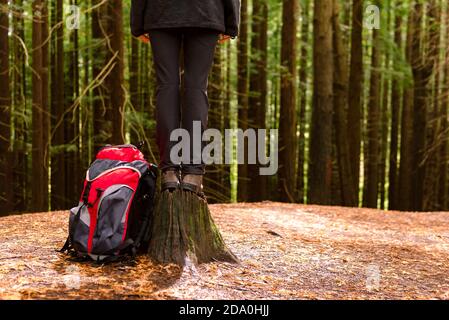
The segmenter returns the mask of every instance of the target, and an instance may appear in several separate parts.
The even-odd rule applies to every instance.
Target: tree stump
[[[189,191],[176,190],[172,192],[166,191],[161,193],[155,207],[153,217],[150,237],[148,249],[148,254],[155,260],[160,263],[175,263],[181,265],[186,264],[186,259],[190,259],[195,264],[217,261],[231,262],[238,263],[238,258],[227,248],[221,235],[211,216],[206,200]]]

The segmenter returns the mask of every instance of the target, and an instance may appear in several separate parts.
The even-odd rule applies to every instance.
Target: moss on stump
[[[207,201],[188,191],[176,190],[172,192],[167,191],[161,192],[154,211],[151,233],[148,250],[148,254],[155,260],[160,263],[175,263],[180,265],[184,265],[187,257],[194,263],[205,263],[213,261],[238,262],[237,257],[227,248],[221,235],[211,216]]]

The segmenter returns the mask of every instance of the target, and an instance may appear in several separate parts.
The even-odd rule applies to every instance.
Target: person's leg
[[[194,28],[192,29],[187,29],[184,33],[184,101],[182,113],[182,127],[190,132],[191,140],[191,162],[182,166],[183,174],[199,175],[203,175],[205,171],[205,167],[201,159],[201,153],[204,145],[201,141],[201,137],[198,137],[201,149],[199,153],[193,151],[193,139],[197,137],[193,137],[193,125],[195,121],[199,121],[201,125],[201,135],[207,127],[209,104],[207,94],[208,76],[213,62],[215,49],[219,35],[218,31],[208,29]]]
[[[180,164],[174,164],[170,158],[170,151],[175,143],[170,141],[170,135],[172,131],[180,127],[180,74],[179,59],[182,40],[182,35],[179,30],[165,29],[157,29],[149,32],[157,80],[156,105],[156,119],[157,123],[156,134],[157,142],[160,154],[160,168],[163,172],[178,168]]]

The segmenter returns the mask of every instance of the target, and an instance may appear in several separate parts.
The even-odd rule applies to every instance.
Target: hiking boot
[[[173,191],[174,190],[180,187],[180,176],[178,171],[174,170],[167,170],[162,173],[161,189],[162,191],[167,190]]]
[[[183,176],[181,184],[181,188],[184,190],[190,191],[202,197],[204,197],[203,188],[203,175],[187,174]]]

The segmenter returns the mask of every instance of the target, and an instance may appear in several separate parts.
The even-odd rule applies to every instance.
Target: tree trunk
[[[98,79],[95,86],[92,91],[93,99],[92,105],[93,111],[93,153],[92,158],[98,152],[99,148],[103,146],[110,137],[111,125],[108,117],[107,108],[109,104],[109,99],[107,93],[106,81],[104,81],[104,72],[108,73],[110,69],[102,70],[106,68],[105,61],[108,61],[107,56],[108,48],[106,44],[106,39],[107,21],[105,18],[107,11],[107,3],[100,4],[103,0],[92,0],[92,6],[96,7],[96,9],[92,11],[92,38],[93,42],[92,65],[92,75],[93,79]]]
[[[438,193],[434,191],[438,189],[438,160],[439,156],[438,151],[434,146],[438,144],[439,120],[439,108],[440,98],[439,94],[440,82],[440,39],[441,10],[439,1],[433,0],[427,3],[427,15],[426,27],[427,33],[425,46],[427,49],[425,55],[425,74],[427,82],[426,89],[427,114],[430,121],[427,123],[426,149],[424,153],[425,167],[423,205],[422,210],[429,211],[441,209],[438,203]]]
[[[59,24],[52,37],[52,52],[51,95],[52,133],[53,131],[52,140],[53,154],[51,162],[52,191],[51,196],[51,206],[52,210],[59,210],[66,209],[65,171],[64,154],[65,134],[64,111],[65,113],[64,94],[64,49],[63,44],[64,40],[63,5],[63,0],[57,0],[54,6],[55,18],[52,24],[54,26]]]
[[[92,100],[89,95],[89,99],[82,99],[80,108],[82,112],[80,122],[81,122],[80,151],[80,171],[84,170],[89,167],[92,161],[92,149],[93,139],[92,128],[93,124],[92,117]],[[83,79],[83,92],[88,88],[91,78],[90,68],[92,59],[91,58],[91,47],[81,51],[83,63],[82,67],[84,72]],[[86,30],[86,42],[90,44],[92,43],[91,35],[88,31],[90,28],[90,20],[91,14],[85,9],[84,18],[84,30]],[[85,2],[86,7],[91,7],[91,0]]]
[[[279,128],[279,165],[278,180],[279,200],[285,202],[295,202],[296,186],[296,151],[297,141],[296,137],[297,123],[296,99],[297,83],[297,66],[296,62],[297,52],[297,34],[298,0],[285,0],[283,3],[281,62],[281,98]]]
[[[424,183],[426,173],[425,158],[426,139],[427,129],[427,112],[429,91],[427,87],[433,70],[434,61],[432,57],[427,57],[423,52],[424,44],[423,31],[421,27],[422,21],[424,17],[424,10],[423,5],[420,1],[416,1],[414,8],[414,25],[416,26],[413,39],[411,57],[414,82],[414,97],[413,136],[413,169],[411,173],[412,185],[412,209],[416,211],[422,210],[424,205]],[[427,61],[427,58],[431,59],[431,61]]]
[[[353,4],[351,44],[350,73],[348,95],[348,111],[347,116],[348,138],[349,152],[354,188],[358,200],[359,188],[360,164],[361,140],[362,99],[363,85],[363,42],[362,34],[363,28],[363,0],[353,0]]]
[[[27,105],[26,95],[27,89],[26,85],[27,81],[26,73],[25,52],[18,38],[13,37],[13,45],[14,55],[13,60],[15,67],[12,71],[14,94],[13,102],[15,115],[14,120],[14,158],[13,160],[14,212],[23,212],[28,209],[30,189],[28,181],[28,154],[27,150],[28,128],[26,119]],[[13,32],[21,39],[25,39],[25,25],[23,15],[23,0],[15,1],[17,8],[17,14],[13,16]]]
[[[337,147],[336,130],[336,117],[334,113],[333,117],[332,136],[332,166],[331,189],[331,197],[330,206],[343,206],[343,198],[341,186],[340,175],[338,155]],[[334,95],[334,101],[336,101],[336,97]]]
[[[43,189],[46,187],[44,175],[45,166],[44,157],[44,134],[43,113],[44,109],[43,100],[43,72],[42,33],[42,27],[43,23],[41,15],[43,7],[43,0],[34,0],[32,5],[33,13],[33,23],[32,46],[33,50],[32,57],[32,66],[34,71],[32,77],[32,123],[33,127],[32,148],[32,169],[34,178],[32,185],[32,209],[38,212],[48,210],[45,207],[45,198]]]
[[[226,90],[226,96],[224,105],[223,118],[223,122],[224,128],[229,129],[231,128],[231,102],[232,104],[231,97],[231,73],[232,69],[231,64],[232,60],[231,55],[231,45],[229,41],[226,45],[226,80],[225,84]],[[224,164],[223,182],[225,187],[226,193],[225,193],[228,203],[232,200],[231,172],[231,164]]]
[[[140,87],[139,83],[140,69],[139,70],[140,62],[140,49],[139,40],[133,37],[132,36],[130,40],[131,44],[131,53],[129,61],[129,92],[131,105],[129,126],[129,130],[131,139],[131,143],[135,144],[142,140],[142,139],[146,132],[142,132],[139,125],[140,119],[143,115],[142,105],[140,103]]]
[[[113,0],[108,1],[109,9],[109,35],[108,33],[113,59],[114,66],[108,78],[108,85],[110,92],[110,96],[112,124],[112,136],[110,142],[112,144],[121,144],[125,142],[124,121],[124,111],[125,93],[123,88],[124,82],[124,58],[123,35],[123,5],[121,0]]]
[[[339,17],[340,10],[338,0],[333,0],[334,10],[333,22],[334,52],[334,99],[335,111],[334,115],[336,147],[339,178],[340,183],[339,187],[342,197],[342,204],[346,206],[357,206],[357,195],[355,191],[350,163],[350,158],[348,140],[348,133],[346,121],[346,109],[348,101],[348,67],[347,63],[348,59],[346,49],[343,43],[343,37],[341,31]]]
[[[438,202],[440,205],[442,210],[449,210],[449,196],[448,181],[449,177],[448,173],[449,167],[448,168],[449,153],[449,140],[448,136],[449,128],[449,123],[448,119],[449,115],[448,111],[449,109],[449,50],[447,50],[442,57],[445,57],[443,65],[444,71],[443,70],[444,76],[442,86],[442,92],[443,92],[439,111],[441,120],[440,129],[440,139],[442,139],[439,151],[440,158],[439,165],[439,170],[438,174],[439,178],[438,189]],[[449,27],[449,6],[447,6],[445,26],[447,31]],[[446,32],[445,41],[446,48],[449,46],[449,32]]]
[[[382,74],[382,84],[380,124],[381,133],[380,134],[380,153],[379,178],[379,187],[380,209],[385,210],[386,194],[386,183],[387,161],[388,145],[389,123],[389,113],[390,115],[389,104],[390,76],[386,74]],[[391,51],[389,47],[385,50],[383,66],[384,70],[391,70]],[[388,11],[386,21],[388,31],[391,27],[391,11]],[[391,6],[391,0],[387,1],[386,6],[390,8]]]
[[[9,26],[8,11],[4,12],[0,12],[0,178],[2,182],[0,185],[0,215],[10,213],[13,209],[13,188],[11,187],[13,183],[12,170],[12,158],[11,123],[11,96],[9,70],[9,39],[8,34]],[[0,6],[8,8],[8,0],[0,0]]]
[[[240,32],[238,42],[238,56],[237,60],[238,68],[237,90],[238,110],[238,127],[245,131],[248,126],[248,40],[249,42],[248,33],[248,0],[241,0],[241,15]],[[247,201],[248,189],[248,180],[247,157],[245,151],[245,159],[244,164],[239,164],[238,171],[238,201]]]
[[[208,93],[210,104],[210,108],[208,122],[208,127],[219,130],[223,133],[223,97],[222,99],[223,89],[222,67],[221,58],[221,45],[216,48],[213,65],[210,77]],[[209,196],[211,203],[215,203],[226,202],[225,188],[227,187],[222,184],[222,165],[216,164],[207,166],[207,174],[204,178],[204,185],[205,191]]]
[[[248,113],[252,116],[249,122],[252,128],[261,129],[265,129],[266,111],[267,81],[267,10],[268,4],[266,0],[257,0],[253,2],[253,14],[251,51],[251,55],[249,108]],[[249,192],[248,196],[248,200],[254,202],[266,200],[267,177],[259,175],[259,165],[255,164],[248,165],[249,190],[260,190],[257,192]],[[262,141],[257,142],[262,144]]]
[[[393,75],[391,97],[391,121],[390,144],[389,171],[389,209],[392,210],[397,209],[398,179],[398,145],[399,123],[399,115],[401,108],[401,83],[399,77]],[[394,38],[394,41],[397,49],[402,51],[402,16],[398,11],[402,6],[402,0],[397,0],[395,8]],[[396,72],[400,72],[399,71],[395,63],[393,67]]]
[[[308,71],[307,69],[309,49],[309,31],[310,15],[309,11],[311,2],[307,0],[304,3],[304,7],[302,11],[301,38],[300,62],[299,73],[299,89],[300,99],[298,120],[299,130],[298,155],[297,190],[298,195],[297,200],[300,203],[305,203],[305,168],[306,146],[306,126],[307,122],[306,115],[308,89]]]
[[[173,192],[166,191],[161,194],[157,202],[152,221],[152,229],[149,241],[148,254],[155,260],[160,263],[173,263],[184,265],[189,260],[195,264],[215,261],[238,262],[238,260],[226,246],[220,233],[212,218],[206,201],[197,197],[194,193],[177,190]]]
[[[412,210],[419,211],[423,208],[423,186],[425,174],[425,167],[422,161],[424,160],[424,152],[426,136],[426,124],[427,114],[426,105],[426,82],[423,71],[423,57],[422,48],[423,42],[421,25],[423,17],[423,5],[420,1],[416,1],[414,7],[414,20],[415,30],[412,43],[411,59],[414,83],[413,110],[413,134],[412,136],[413,142],[412,173],[411,171],[412,188],[411,192]]]
[[[152,48],[148,45],[141,46],[140,59],[139,83],[141,84],[139,87],[140,93],[139,100],[140,100],[139,104],[143,113],[142,116],[148,124],[143,126],[144,132],[141,132],[149,135],[149,138],[146,134],[144,138],[146,145],[149,151],[150,160],[156,163],[158,158],[158,154],[159,150],[156,141],[156,123],[154,120],[156,117],[156,76],[154,64],[150,52]]]
[[[381,44],[380,35],[380,31],[374,28],[373,32],[372,49],[370,97],[369,99],[367,117],[367,146],[366,171],[367,175],[365,178],[364,197],[363,206],[377,209],[379,176],[379,158],[380,146],[379,142],[380,134],[380,73],[380,58],[381,52],[380,48]]]
[[[151,62],[149,67],[148,80],[149,84],[148,95],[148,101],[145,105],[149,105],[150,107],[149,111],[150,119],[156,119],[156,95],[157,87],[156,76],[156,72],[154,64],[150,55],[148,55]],[[153,156],[153,161],[157,160],[159,156],[159,150],[157,146],[156,137],[156,124],[153,120],[153,126],[150,128],[150,132],[152,132],[151,136],[149,139],[149,144],[151,149],[151,153]],[[146,47],[147,53],[151,49],[147,46]]]
[[[406,211],[411,209],[411,186],[412,182],[411,178],[412,164],[412,152],[413,142],[412,138],[413,130],[412,126],[413,116],[413,87],[409,86],[404,89],[402,117],[401,124],[401,142],[400,159],[399,177],[397,201],[397,209]],[[406,58],[409,64],[411,62],[411,54],[412,42],[415,31],[414,16],[415,14],[413,10],[409,15],[408,20],[406,50]]]
[[[390,81],[387,75],[383,75],[382,86],[382,99],[380,115],[380,145],[380,150],[379,181],[379,187],[380,209],[384,210],[387,195],[386,193],[387,189],[386,188],[387,156],[388,150],[389,118],[390,111],[389,110],[389,91]],[[391,66],[390,63],[390,59],[387,53],[384,58],[385,58],[384,66],[385,70],[390,70]]]
[[[257,69],[259,76],[258,80],[259,84],[260,93],[258,101],[260,107],[256,117],[256,121],[258,128],[266,128],[267,100],[268,88],[267,84],[268,72],[268,1],[264,0],[261,5],[260,11],[261,13],[259,46],[260,52],[260,58]],[[266,200],[268,196],[268,177],[258,174],[256,180],[262,191],[260,193],[259,200]],[[270,149],[270,143],[265,143],[266,149]]]
[[[79,57],[78,46],[79,36],[77,28],[70,31],[70,41],[72,45],[71,50],[66,51],[68,64],[67,68],[69,77],[65,77],[65,108],[66,115],[64,121],[64,126],[65,130],[64,134],[65,144],[64,156],[65,172],[65,207],[69,207],[72,203],[73,195],[79,192],[79,189],[82,185],[80,170],[79,142],[80,138],[79,122],[80,116],[80,109],[72,107],[79,96]],[[77,0],[72,0],[71,5],[78,5]]]
[[[43,160],[44,164],[43,171],[43,184],[41,192],[43,193],[44,207],[45,211],[49,210],[49,188],[50,180],[49,182],[50,160],[50,116],[49,112],[50,108],[49,101],[50,101],[49,92],[49,47],[48,43],[49,33],[49,21],[48,0],[43,0],[42,17],[42,76],[42,118]]]
[[[313,100],[312,123],[310,143],[310,156],[308,184],[308,202],[315,204],[329,204],[331,197],[332,155],[332,123],[333,101],[333,67],[332,19],[333,8],[332,1],[320,0],[315,0],[314,7],[314,40],[313,51],[314,87]]]

